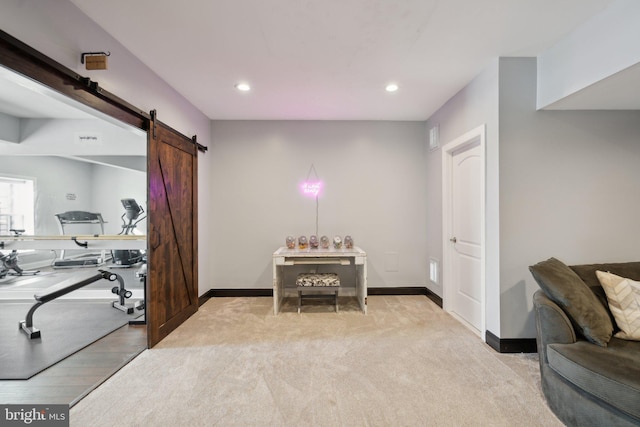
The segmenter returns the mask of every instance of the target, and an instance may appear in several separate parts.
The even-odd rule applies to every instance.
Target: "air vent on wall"
[[[429,150],[433,151],[439,148],[439,127],[440,126],[436,125],[429,129]]]

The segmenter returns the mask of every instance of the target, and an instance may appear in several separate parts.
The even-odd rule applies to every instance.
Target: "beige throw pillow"
[[[596,271],[596,275],[605,291],[608,301],[609,307],[620,330],[615,336],[623,339],[640,341],[640,282],[625,278],[606,272]]]

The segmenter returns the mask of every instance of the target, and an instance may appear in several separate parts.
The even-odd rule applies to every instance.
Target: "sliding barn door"
[[[152,113],[149,135],[148,164],[149,196],[147,303],[148,344],[150,348],[154,346],[195,312],[198,307],[197,280],[197,147],[192,140],[157,121]]]

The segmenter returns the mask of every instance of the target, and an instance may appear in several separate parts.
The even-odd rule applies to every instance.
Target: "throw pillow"
[[[533,277],[549,298],[563,309],[572,322],[575,329],[589,341],[605,348],[613,333],[613,324],[605,308],[596,296],[574,271],[562,262],[555,258],[551,258],[529,267]]]
[[[610,309],[620,330],[615,336],[623,339],[640,341],[640,282],[615,275],[611,273],[600,271],[596,271],[597,276],[606,293]]]

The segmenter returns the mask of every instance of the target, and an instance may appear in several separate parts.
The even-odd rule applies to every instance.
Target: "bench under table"
[[[340,281],[338,275],[334,273],[302,273],[298,275],[296,282],[298,294],[298,313],[300,313],[302,305],[303,299],[332,299],[334,304],[336,313],[338,312],[338,297],[340,285]]]

